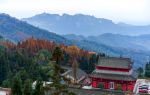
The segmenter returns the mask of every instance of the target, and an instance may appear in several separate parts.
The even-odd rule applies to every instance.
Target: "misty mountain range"
[[[32,37],[39,39],[44,39],[54,41],[58,43],[60,43],[68,45],[76,45],[80,47],[81,48],[85,48],[86,50],[97,51],[97,52],[99,51],[104,52],[106,51],[110,53],[111,54],[118,54],[114,52],[113,52],[111,47],[101,44],[96,43],[91,41],[81,40],[83,41],[77,41],[68,39],[62,36],[55,33],[53,33],[49,31],[42,29],[39,28],[29,24],[23,21],[21,21],[17,19],[6,14],[0,14],[0,36],[2,36],[4,38],[16,43],[18,42],[26,39]]]
[[[44,13],[45,14],[40,14],[40,18],[39,19],[39,15],[34,16],[34,17],[23,19],[23,21],[21,21],[17,19],[6,14],[0,14],[0,35],[7,39],[12,40],[10,41],[16,42],[24,40],[30,37],[35,37],[33,38],[52,40],[58,43],[63,43],[67,45],[76,45],[84,49],[97,52],[101,52],[105,53],[110,56],[114,56],[131,57],[135,63],[135,67],[143,66],[143,64],[147,64],[146,63],[149,58],[150,54],[149,42],[150,44],[150,35],[148,35],[149,31],[145,32],[140,32],[140,30],[138,30],[137,34],[142,34],[144,35],[136,36],[129,36],[133,34],[128,35],[127,34],[122,35],[123,32],[119,31],[121,29],[125,29],[123,28],[116,28],[119,27],[131,27],[125,31],[130,30],[130,28],[134,29],[139,29],[137,28],[148,30],[150,26],[137,26],[127,25],[123,23],[115,24],[110,20],[104,19],[99,19],[92,16],[84,15],[80,14],[72,16],[70,15],[65,14],[61,16],[57,15],[58,14],[53,15]],[[119,30],[115,32],[120,32],[120,34],[115,34],[114,30],[112,29]],[[100,26],[94,24],[100,22],[101,20],[101,28]],[[39,24],[37,25],[34,24],[30,25],[33,20],[31,19],[34,19],[34,23]],[[77,21],[81,23],[77,25],[77,27],[75,23]],[[47,29],[42,26],[46,26],[45,21],[47,24]],[[107,29],[110,30],[111,33],[106,32]],[[93,28],[95,33],[100,33],[98,34],[94,34],[92,30],[93,30]],[[59,31],[55,32],[57,31],[55,30],[61,30]],[[65,35],[60,35],[60,34],[64,34]],[[107,27],[111,26],[111,28]],[[88,23],[91,22],[90,24]],[[102,32],[100,31],[103,30]]]
[[[60,43],[69,43],[69,41],[63,37],[58,35],[55,33],[50,32],[46,30],[42,29],[39,28],[31,25],[25,22],[19,20],[6,14],[0,14],[0,35],[4,37],[4,38],[12,41],[15,42],[21,41],[31,37],[40,38],[38,39],[43,38],[49,40],[50,40]]]
[[[102,34],[98,36],[90,36],[86,37],[79,35],[80,36],[72,34],[64,35],[62,36],[68,39],[75,40],[80,40],[78,41],[85,40],[91,41],[101,44],[105,44],[112,47],[119,48],[129,49],[135,51],[143,50],[144,51],[150,51],[150,34],[146,35],[135,36],[131,36],[116,34],[108,33],[104,33],[106,34]]]
[[[120,34],[125,35],[137,35],[146,34],[150,34],[150,25],[144,26],[136,26],[123,23],[119,23],[117,24],[115,23],[111,20],[106,19],[102,18],[97,18],[93,16],[80,14],[72,15],[65,14],[61,15],[55,14],[42,13],[29,18],[23,18],[22,20],[26,21],[31,24],[50,31],[60,34],[75,34],[87,36],[94,36],[106,33]]]
[[[117,24],[110,20],[102,18],[97,18],[93,16],[80,14],[72,15],[65,14],[61,15],[55,14],[42,13],[29,18],[23,18],[22,20],[27,22],[35,26],[54,32],[60,34],[64,37],[66,38],[74,41],[80,43],[84,41],[85,42],[90,41],[88,42],[99,44],[100,46],[104,45],[112,49],[114,49],[109,51],[109,52],[106,50],[102,51],[109,54],[110,52],[115,51],[115,53],[126,56],[131,57],[134,59],[137,59],[137,54],[141,61],[142,60],[143,60],[142,56],[140,59],[139,55],[142,54],[140,55],[146,54],[144,58],[145,62],[146,61],[149,59],[150,45],[150,25],[142,26],[136,26],[123,23],[119,23]],[[93,46],[92,43],[88,48]],[[98,45],[97,45],[93,47],[98,47]],[[83,42],[82,45],[84,44]],[[135,57],[136,54],[136,58]]]

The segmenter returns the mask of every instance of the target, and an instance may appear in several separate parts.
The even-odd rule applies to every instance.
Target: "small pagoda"
[[[90,76],[92,83],[92,87],[96,88],[100,88],[100,85],[103,85],[103,89],[110,89],[114,90],[119,88],[117,87],[119,86],[121,90],[126,91],[133,91],[135,83],[136,83],[137,77],[138,76],[136,72],[135,71],[132,67],[133,67],[133,63],[130,58],[124,58],[108,57],[100,57],[97,64],[96,65],[95,69]]]

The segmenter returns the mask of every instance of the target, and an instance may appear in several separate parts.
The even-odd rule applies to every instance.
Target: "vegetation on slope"
[[[94,54],[79,48],[75,46],[66,46],[62,44],[56,44],[56,43],[52,41],[30,38],[26,40],[17,44],[9,43],[7,41],[3,41],[3,43],[1,43],[2,48],[0,48],[0,60],[1,58],[0,65],[1,68],[0,73],[0,85],[3,87],[11,87],[14,94],[15,95],[23,95],[19,93],[23,93],[26,95],[38,95],[33,93],[44,93],[40,90],[38,89],[44,89],[40,87],[43,81],[47,81],[55,79],[57,76],[54,77],[53,74],[60,72],[55,70],[55,64],[59,65],[68,66],[72,67],[72,53],[76,52],[77,54],[76,59],[80,68],[89,73],[94,70],[94,65],[97,61],[98,56]],[[35,90],[30,92],[31,88],[31,83],[35,82],[33,81],[37,81],[37,86]],[[66,89],[62,89],[63,90],[68,93],[70,93],[66,91],[67,87],[65,85]],[[55,87],[55,83],[54,85],[48,86],[51,87]],[[60,79],[60,77],[58,74],[58,79]],[[62,58],[60,58],[60,55],[62,55]],[[35,92],[37,91],[41,91],[42,92]],[[61,89],[61,88],[58,87],[58,89]]]
[[[1,35],[5,38],[9,40],[14,42],[18,42],[24,40],[33,36],[34,38],[38,38],[40,39],[44,38],[45,39],[54,41],[59,43],[63,43],[70,44],[70,42],[66,39],[65,38],[60,36],[56,34],[43,29],[41,29],[37,27],[31,25],[25,22],[21,21],[6,14],[0,14],[0,35]]]

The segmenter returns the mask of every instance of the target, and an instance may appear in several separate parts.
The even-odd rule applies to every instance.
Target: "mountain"
[[[113,54],[114,54],[114,55],[118,53],[116,53],[112,51],[111,52],[111,47],[105,46],[107,45],[99,44],[95,43],[91,41],[87,41],[82,39],[78,40],[76,40],[76,41],[72,39],[73,40],[67,39],[66,38],[51,32],[39,28],[31,25],[23,21],[21,21],[17,19],[6,14],[0,14],[0,35],[4,37],[4,38],[14,42],[16,42],[24,40],[30,37],[32,37],[40,39],[45,39],[54,41],[58,43],[63,43],[69,45],[73,44],[79,46],[81,48],[86,48],[84,49],[98,52],[100,51],[103,52],[108,52],[109,50],[110,55]],[[82,36],[77,36],[75,37],[78,37],[77,39],[80,37],[84,37]],[[76,38],[74,37],[76,36],[75,35],[70,36]],[[80,41],[81,40],[83,41]]]
[[[82,45],[83,43],[81,42],[85,41],[90,43],[88,47],[92,47],[94,43],[94,45],[95,49],[97,47],[103,46],[104,48],[101,47],[101,48],[104,52],[104,53],[113,55],[114,56],[118,56],[129,57],[133,59],[135,63],[135,66],[141,66],[145,64],[149,60],[150,54],[150,35],[133,36],[122,35],[118,34],[107,33],[97,36],[88,36],[88,37],[73,35],[64,35],[62,36],[68,39],[77,41],[78,38],[83,40],[78,40]]]
[[[50,40],[54,41],[58,43],[63,43],[67,45],[69,45],[73,44],[79,46],[79,47],[90,51],[101,52],[105,53],[110,56],[118,56],[122,55],[125,57],[130,57],[136,62],[135,66],[138,67],[146,63],[145,61],[147,61],[147,57],[148,57],[150,53],[149,52],[141,51],[143,50],[134,51],[130,49],[118,47],[113,47],[115,46],[104,43],[96,42],[93,38],[89,36],[90,37],[86,37],[79,35],[73,35],[75,34],[65,35],[61,36],[43,29],[38,28],[23,21],[21,21],[6,14],[0,14],[0,35],[6,39],[10,40],[11,41],[16,42],[24,40],[30,37],[34,37],[34,38]],[[147,36],[145,35],[139,37],[142,38],[149,39],[147,38],[149,37],[145,38]],[[96,36],[95,37],[96,39]]]
[[[81,35],[69,34],[65,35],[61,35],[64,37],[70,40],[74,40],[78,41],[85,40],[85,37]]]
[[[102,43],[110,46],[120,48],[124,48],[132,50],[135,50],[133,51],[137,50],[150,51],[150,35],[147,35],[147,38],[146,36],[145,38],[146,35],[144,36],[145,35],[141,36],[143,35],[139,36],[130,36],[117,34],[105,33],[107,34],[103,34],[99,36],[91,36],[87,37],[88,40],[93,41],[98,43]]]
[[[0,34],[0,39],[4,39],[3,38]]]
[[[39,39],[42,38],[54,41],[60,43],[64,43],[68,44],[71,42],[69,41],[63,37],[56,34],[43,29],[41,29],[37,27],[31,25],[25,22],[19,20],[6,14],[0,14],[0,35],[9,40],[15,42],[21,41],[26,39],[30,37],[39,38]]]
[[[60,34],[72,34],[88,36],[94,36],[106,33],[120,34],[133,35],[150,34],[150,25],[144,26],[135,26],[123,23],[122,22],[117,24],[110,20],[102,18],[97,18],[93,16],[80,14],[71,15],[65,14],[61,15],[55,14],[42,13],[29,18],[23,18],[22,20],[27,22],[31,24],[47,30]]]
[[[87,36],[89,37],[80,36],[73,34],[63,35],[63,37],[64,37],[71,40],[80,40],[78,41],[83,40],[92,41],[97,43],[102,44],[113,47],[118,48],[131,49],[129,50],[138,51],[140,50],[145,51],[150,51],[150,35],[146,35],[134,36],[122,35],[118,34],[107,33],[97,36]]]

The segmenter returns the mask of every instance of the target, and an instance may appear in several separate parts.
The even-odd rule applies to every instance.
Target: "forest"
[[[61,77],[58,72],[63,72],[63,71],[60,66],[66,66],[70,67],[74,66],[73,64],[74,59],[77,60],[77,66],[83,70],[87,73],[89,73],[93,71],[98,59],[98,56],[105,56],[105,54],[101,53],[97,55],[98,54],[81,49],[74,45],[70,46],[66,46],[62,44],[58,44],[52,41],[45,40],[41,39],[34,39],[33,37],[23,41],[16,44],[15,44],[9,41],[0,41],[0,86],[3,87],[12,88],[13,95],[42,95],[39,93],[43,93],[42,86],[42,81],[57,80],[53,86],[57,88],[63,88],[63,92],[68,90],[64,90],[65,87],[60,85],[60,86],[56,85],[57,83],[59,84]],[[34,81],[37,81],[36,89],[32,92],[32,86],[31,86]],[[73,94],[69,94],[67,95],[71,95]],[[55,94],[58,95],[60,94]]]

